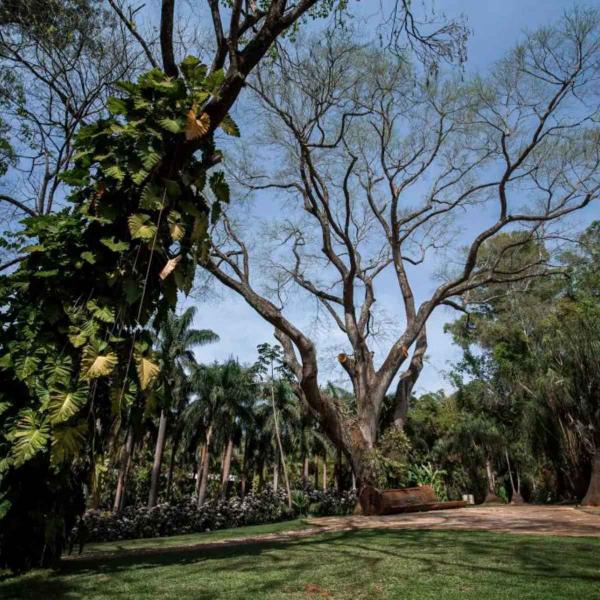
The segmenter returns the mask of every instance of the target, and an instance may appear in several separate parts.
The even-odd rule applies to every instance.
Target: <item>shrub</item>
[[[325,490],[327,491],[313,490],[308,491],[308,495],[310,502],[308,510],[310,514],[317,516],[338,516],[351,514],[356,506],[357,500],[356,492],[352,491],[346,491],[338,492],[332,489]]]
[[[97,510],[91,510],[85,513],[71,533],[71,543],[113,541],[128,539],[168,536],[281,521],[306,514],[310,504],[314,509],[312,513],[320,516],[349,514],[357,501],[354,492],[316,491],[294,491],[295,507],[291,512],[287,507],[285,493],[281,490],[275,494],[270,488],[254,494],[248,494],[243,498],[235,497],[225,501],[214,500],[199,507],[192,501],[175,504],[160,504],[152,508],[140,507],[128,507],[119,513]]]

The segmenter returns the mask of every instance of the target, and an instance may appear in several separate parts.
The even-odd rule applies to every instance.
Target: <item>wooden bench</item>
[[[467,502],[463,500],[442,502],[438,500],[431,485],[424,485],[418,487],[380,490],[367,485],[360,493],[359,501],[364,515],[383,515],[403,513],[461,508],[467,506]]]

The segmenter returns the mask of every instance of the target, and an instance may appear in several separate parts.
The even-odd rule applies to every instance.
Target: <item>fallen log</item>
[[[460,508],[467,506],[467,502],[463,500],[455,501],[439,501],[431,484],[417,487],[380,490],[371,486],[365,486],[361,492],[359,500],[364,515],[381,515]]]

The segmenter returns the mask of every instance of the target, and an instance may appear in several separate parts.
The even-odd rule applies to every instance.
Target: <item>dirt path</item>
[[[359,516],[311,518],[308,523],[315,526],[357,529],[364,528],[375,528],[481,530],[508,533],[557,535],[562,536],[585,536],[600,537],[600,509],[581,509],[569,506],[538,506],[530,505],[510,506],[485,506],[481,505],[466,508],[431,512],[369,517]]]
[[[70,556],[62,558],[64,562],[78,561],[92,561],[116,556],[121,557],[177,553],[182,551],[191,552],[225,547],[284,541],[307,537],[326,532],[347,531],[372,528],[454,530],[481,530],[505,533],[600,537],[600,509],[590,509],[584,510],[573,507],[539,506],[476,506],[466,508],[441,511],[382,516],[355,516],[308,518],[310,527],[302,530],[233,538],[211,542],[159,548],[146,548],[85,554],[81,556]]]

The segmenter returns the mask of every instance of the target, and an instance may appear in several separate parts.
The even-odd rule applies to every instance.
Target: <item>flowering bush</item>
[[[310,500],[309,513],[316,516],[335,516],[351,514],[356,506],[357,500],[356,492],[351,490],[339,492],[333,489],[329,489],[325,491],[315,490],[310,490],[307,492]]]
[[[248,494],[243,498],[235,497],[225,501],[215,500],[199,507],[192,501],[176,504],[160,504],[152,508],[140,507],[128,507],[119,513],[97,510],[91,510],[86,513],[71,533],[71,541],[76,542],[90,542],[113,541],[126,539],[168,536],[281,521],[293,518],[307,511],[298,509],[290,511],[287,506],[285,493],[281,490],[275,494],[270,488],[254,494]],[[312,514],[321,515],[334,515],[347,514],[353,510],[357,498],[353,492],[344,492],[309,490],[304,492]]]

